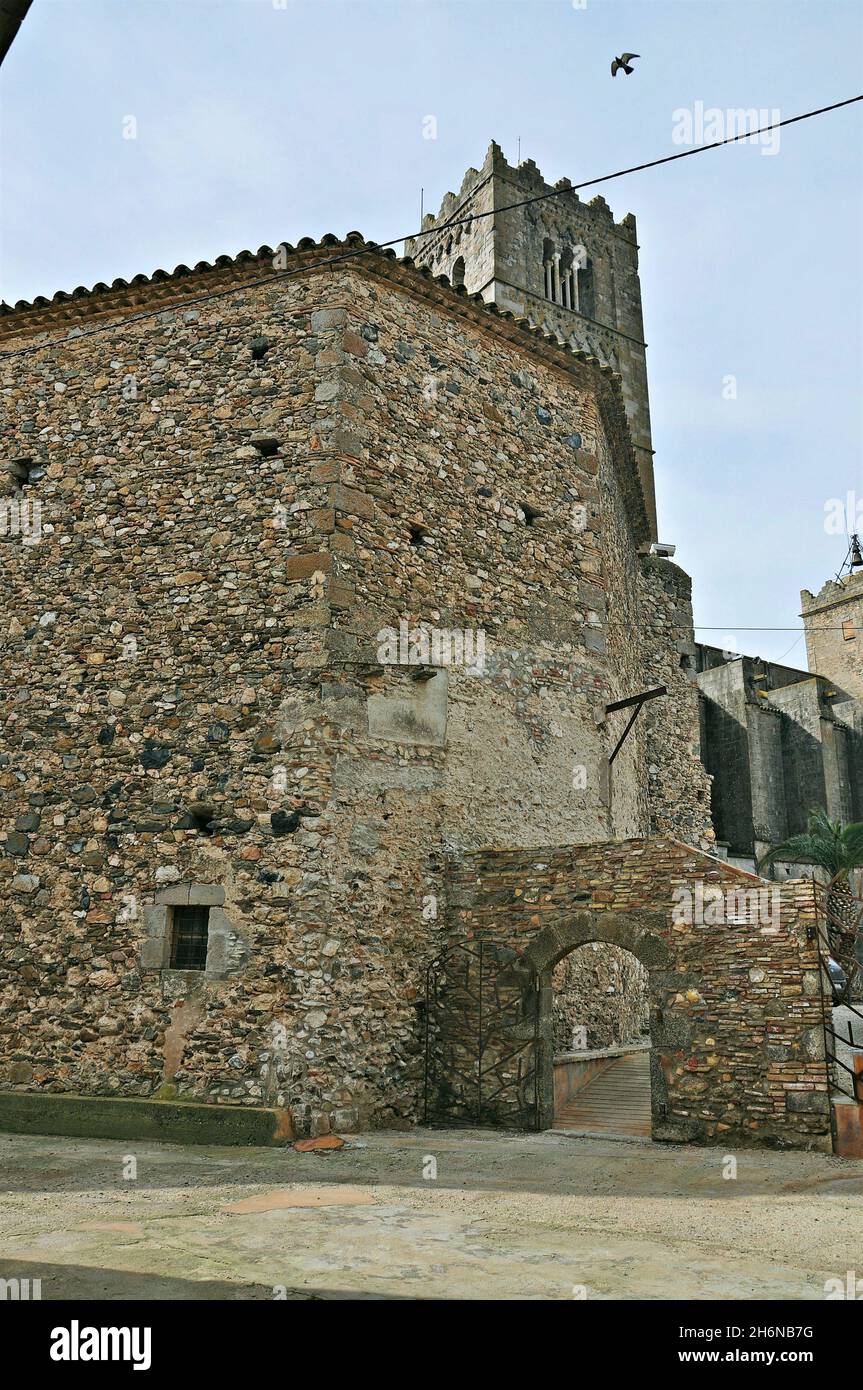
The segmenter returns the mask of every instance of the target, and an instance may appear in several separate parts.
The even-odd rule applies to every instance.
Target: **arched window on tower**
[[[459,257],[453,264],[451,276],[451,283],[454,288],[460,288],[464,286],[465,278],[465,261],[464,257]]]
[[[588,257],[577,271],[577,309],[587,317],[594,318],[596,313],[593,262]]]

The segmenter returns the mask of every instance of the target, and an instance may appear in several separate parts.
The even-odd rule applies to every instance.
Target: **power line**
[[[382,242],[372,242],[308,266],[279,272],[218,291],[214,291],[184,300],[185,305],[205,303],[245,290],[333,266],[369,253],[393,247],[404,241],[478,221],[501,212],[515,210],[631,174],[660,166],[744,140],[828,113],[863,100],[862,94],[772,124],[630,167],[612,173],[520,200],[511,204],[449,220],[425,231],[408,233]],[[74,341],[157,316],[171,310],[164,305],[109,324],[103,324],[75,335]],[[0,360],[29,354],[57,346],[67,345],[71,341],[69,336],[15,351],[0,353]]]
[[[775,664],[782,664],[784,661],[799,645],[801,638],[799,635],[786,651],[785,651]]]

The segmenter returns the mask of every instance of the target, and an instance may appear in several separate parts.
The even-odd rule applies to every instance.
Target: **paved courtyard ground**
[[[332,1299],[345,1298],[572,1299],[582,1287],[590,1299],[823,1299],[825,1280],[863,1271],[863,1163],[820,1155],[738,1151],[736,1179],[723,1151],[542,1135],[419,1130],[362,1135],[325,1156],[286,1149],[201,1148],[0,1135],[0,1278],[41,1278],[44,1299]],[[138,1177],[123,1178],[132,1157]]]

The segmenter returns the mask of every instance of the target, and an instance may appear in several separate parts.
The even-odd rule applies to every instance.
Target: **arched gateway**
[[[658,1059],[674,1045],[674,1036],[666,1027],[663,1002],[671,981],[671,955],[662,937],[664,918],[652,912],[618,913],[611,911],[582,910],[539,933],[523,953],[537,977],[537,1029],[539,1044],[537,1060],[539,1111],[538,1127],[547,1128],[555,1122],[555,1105],[552,973],[556,965],[574,950],[591,943],[613,945],[629,952],[639,960],[647,971],[651,1038],[651,1107],[654,1130],[667,1119],[667,1099],[664,1075]]]
[[[817,908],[811,880],[771,884],[679,842],[661,838],[531,850],[486,850],[453,858],[450,865],[448,904],[449,943],[427,1000],[427,1116],[447,1120],[447,1103],[458,1100],[462,1121],[546,1129],[554,1121],[551,971],[569,952],[592,941],[610,944],[631,952],[648,970],[651,1049],[652,1134],[658,1140],[831,1148],[829,1093],[823,1029],[824,986],[816,943]],[[446,1051],[457,1038],[459,1053]]]

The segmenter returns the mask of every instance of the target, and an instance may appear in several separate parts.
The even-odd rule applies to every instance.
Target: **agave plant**
[[[828,941],[831,953],[844,969],[847,978],[846,997],[850,999],[859,969],[855,948],[863,910],[863,903],[853,895],[850,882],[850,874],[863,866],[863,822],[845,824],[831,821],[825,811],[816,809],[809,812],[806,832],[790,837],[772,848],[759,860],[759,870],[778,860],[812,864],[821,869],[827,880],[826,907]]]

